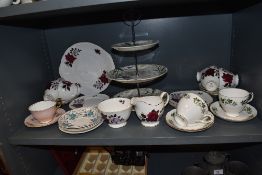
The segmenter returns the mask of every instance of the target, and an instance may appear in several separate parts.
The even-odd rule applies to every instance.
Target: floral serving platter
[[[67,112],[60,117],[58,121],[59,127],[59,128],[61,131],[65,131],[68,133],[82,133],[90,131],[96,128],[103,123],[103,120],[100,113],[98,111],[96,107],[83,107],[81,108],[74,109],[72,110]]]
[[[213,116],[209,123],[200,123],[190,124],[187,126],[182,126],[177,123],[175,119],[176,114],[176,109],[173,109],[166,114],[166,118],[165,119],[168,126],[177,130],[185,132],[197,132],[206,130],[210,128],[214,123],[214,118]]]
[[[139,40],[141,41],[136,41],[135,44],[131,41],[132,42],[125,42],[119,43],[112,45],[112,48],[118,51],[128,52],[133,51],[139,51],[149,49],[154,47],[159,44],[159,41],[157,40]]]
[[[126,90],[116,94],[113,96],[114,98],[119,97],[132,99],[130,98],[134,97],[138,97],[138,90],[136,89],[128,89],[130,90]],[[149,88],[141,88],[139,89],[140,91],[140,96],[159,96],[162,92],[161,90]]]
[[[165,66],[153,64],[139,64],[137,65],[138,69],[138,74],[136,74],[136,66],[134,65],[127,66],[109,71],[107,75],[110,80],[112,80],[123,83],[138,83],[149,82],[154,80],[166,74],[168,70]]]
[[[110,82],[106,74],[109,71],[114,69],[115,67],[114,63],[110,54],[100,47],[94,44],[87,42],[81,42],[73,45],[68,48],[65,52],[61,60],[59,71],[60,76],[66,80],[75,83],[79,83],[81,86],[80,93],[89,96],[95,95],[101,92],[107,88]]]
[[[207,104],[208,105],[209,105],[213,102],[213,98],[207,93],[202,91],[196,90],[190,90],[188,91],[177,91],[170,93],[169,98],[170,96],[169,104],[174,107],[176,108],[177,104],[182,97],[187,93],[193,93],[200,96]]]
[[[28,116],[24,121],[25,126],[30,127],[43,127],[56,123],[61,116],[62,115],[65,113],[65,110],[61,108],[58,108],[56,112],[55,116],[50,122],[46,123],[41,123],[37,120],[31,115]]]
[[[240,112],[239,116],[236,117],[228,116],[225,112],[221,107],[218,101],[216,101],[210,105],[210,111],[215,115],[218,117],[227,121],[236,122],[244,122],[252,119],[256,117],[257,115],[257,111],[254,107],[249,104],[246,104],[246,105],[243,110],[243,111]]]
[[[99,103],[107,99],[109,99],[109,96],[105,94],[96,94],[98,95],[90,96],[82,96],[75,99],[69,104],[69,108],[72,109],[84,107],[89,107],[98,105]]]

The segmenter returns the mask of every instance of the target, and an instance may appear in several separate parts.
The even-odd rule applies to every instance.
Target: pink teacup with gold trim
[[[50,101],[42,101],[35,103],[30,106],[28,108],[31,113],[32,116],[41,123],[47,123],[51,121],[55,116],[57,108],[56,106],[56,102]]]

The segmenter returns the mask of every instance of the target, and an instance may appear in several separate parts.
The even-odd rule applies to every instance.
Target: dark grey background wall
[[[262,112],[262,90],[261,92],[262,84],[262,39],[262,25],[261,21],[262,17],[262,3],[254,6],[238,12],[233,14],[233,28],[234,34],[232,48],[233,52],[232,53],[232,57],[231,61],[232,69],[237,71],[240,75],[240,79],[241,87],[251,91],[255,92],[255,96],[253,104],[255,105],[259,113]]]
[[[168,75],[162,80],[156,83],[154,83],[149,87],[164,89],[170,91],[181,89],[194,89],[198,88],[196,81],[196,72],[209,65],[217,65],[228,69],[230,64],[231,44],[231,32],[232,18],[231,14],[224,14],[222,15],[194,16],[154,19],[143,20],[136,28],[137,39],[152,39],[160,41],[160,47],[153,51],[139,57],[139,63],[153,63],[165,65],[169,70]],[[46,30],[45,33],[49,49],[50,57],[52,61],[54,76],[58,78],[58,69],[62,55],[66,49],[74,43],[86,41],[94,43],[102,47],[112,55],[116,66],[120,66],[134,64],[134,59],[131,57],[126,57],[115,54],[111,52],[111,45],[120,42],[129,41],[131,37],[131,29],[121,22],[114,23],[107,23],[74,27],[59,28]],[[111,93],[115,93],[123,88],[119,85],[110,89]]]
[[[1,84],[0,89],[0,109],[1,119],[0,126],[1,130],[0,139],[3,151],[12,174],[50,174],[54,171],[55,163],[47,151],[35,148],[34,149],[30,149],[22,147],[9,145],[8,141],[8,137],[18,130],[18,128],[24,127],[24,120],[30,113],[27,109],[29,105],[42,99],[44,88],[45,90],[45,84],[50,80],[51,70],[48,70],[48,61],[44,53],[44,48],[42,32],[43,31],[34,29],[2,26],[0,28],[0,48],[1,58],[0,71],[1,69],[0,80]],[[49,164],[44,163],[49,161]]]

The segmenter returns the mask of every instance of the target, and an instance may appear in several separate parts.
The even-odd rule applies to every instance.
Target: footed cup
[[[222,108],[228,116],[235,117],[237,117],[242,110],[244,109],[245,105],[253,100],[253,96],[254,96],[252,92],[249,92],[243,89],[235,88],[226,88],[219,91],[219,103]]]

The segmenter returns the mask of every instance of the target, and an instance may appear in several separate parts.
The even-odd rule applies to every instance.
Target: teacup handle
[[[16,4],[15,5],[20,3],[22,1],[18,0],[16,0],[12,2],[12,4]]]
[[[169,96],[167,92],[162,92],[160,96],[161,98],[164,102],[164,106],[166,106],[168,104],[169,100]]]
[[[247,103],[251,102],[253,100],[254,94],[255,93],[251,92],[249,94],[249,100],[248,98]]]
[[[201,120],[197,121],[197,122],[206,124],[211,122],[214,118],[213,114],[212,113],[208,111],[209,112],[204,113],[204,116]]]
[[[56,100],[56,107],[57,109],[61,107],[62,105],[62,100],[63,99],[59,98]]]
[[[188,122],[185,117],[184,117],[180,115],[175,115],[175,118],[174,118],[177,123],[181,126],[187,126],[188,124]],[[175,119],[178,118],[179,118],[179,121]]]

